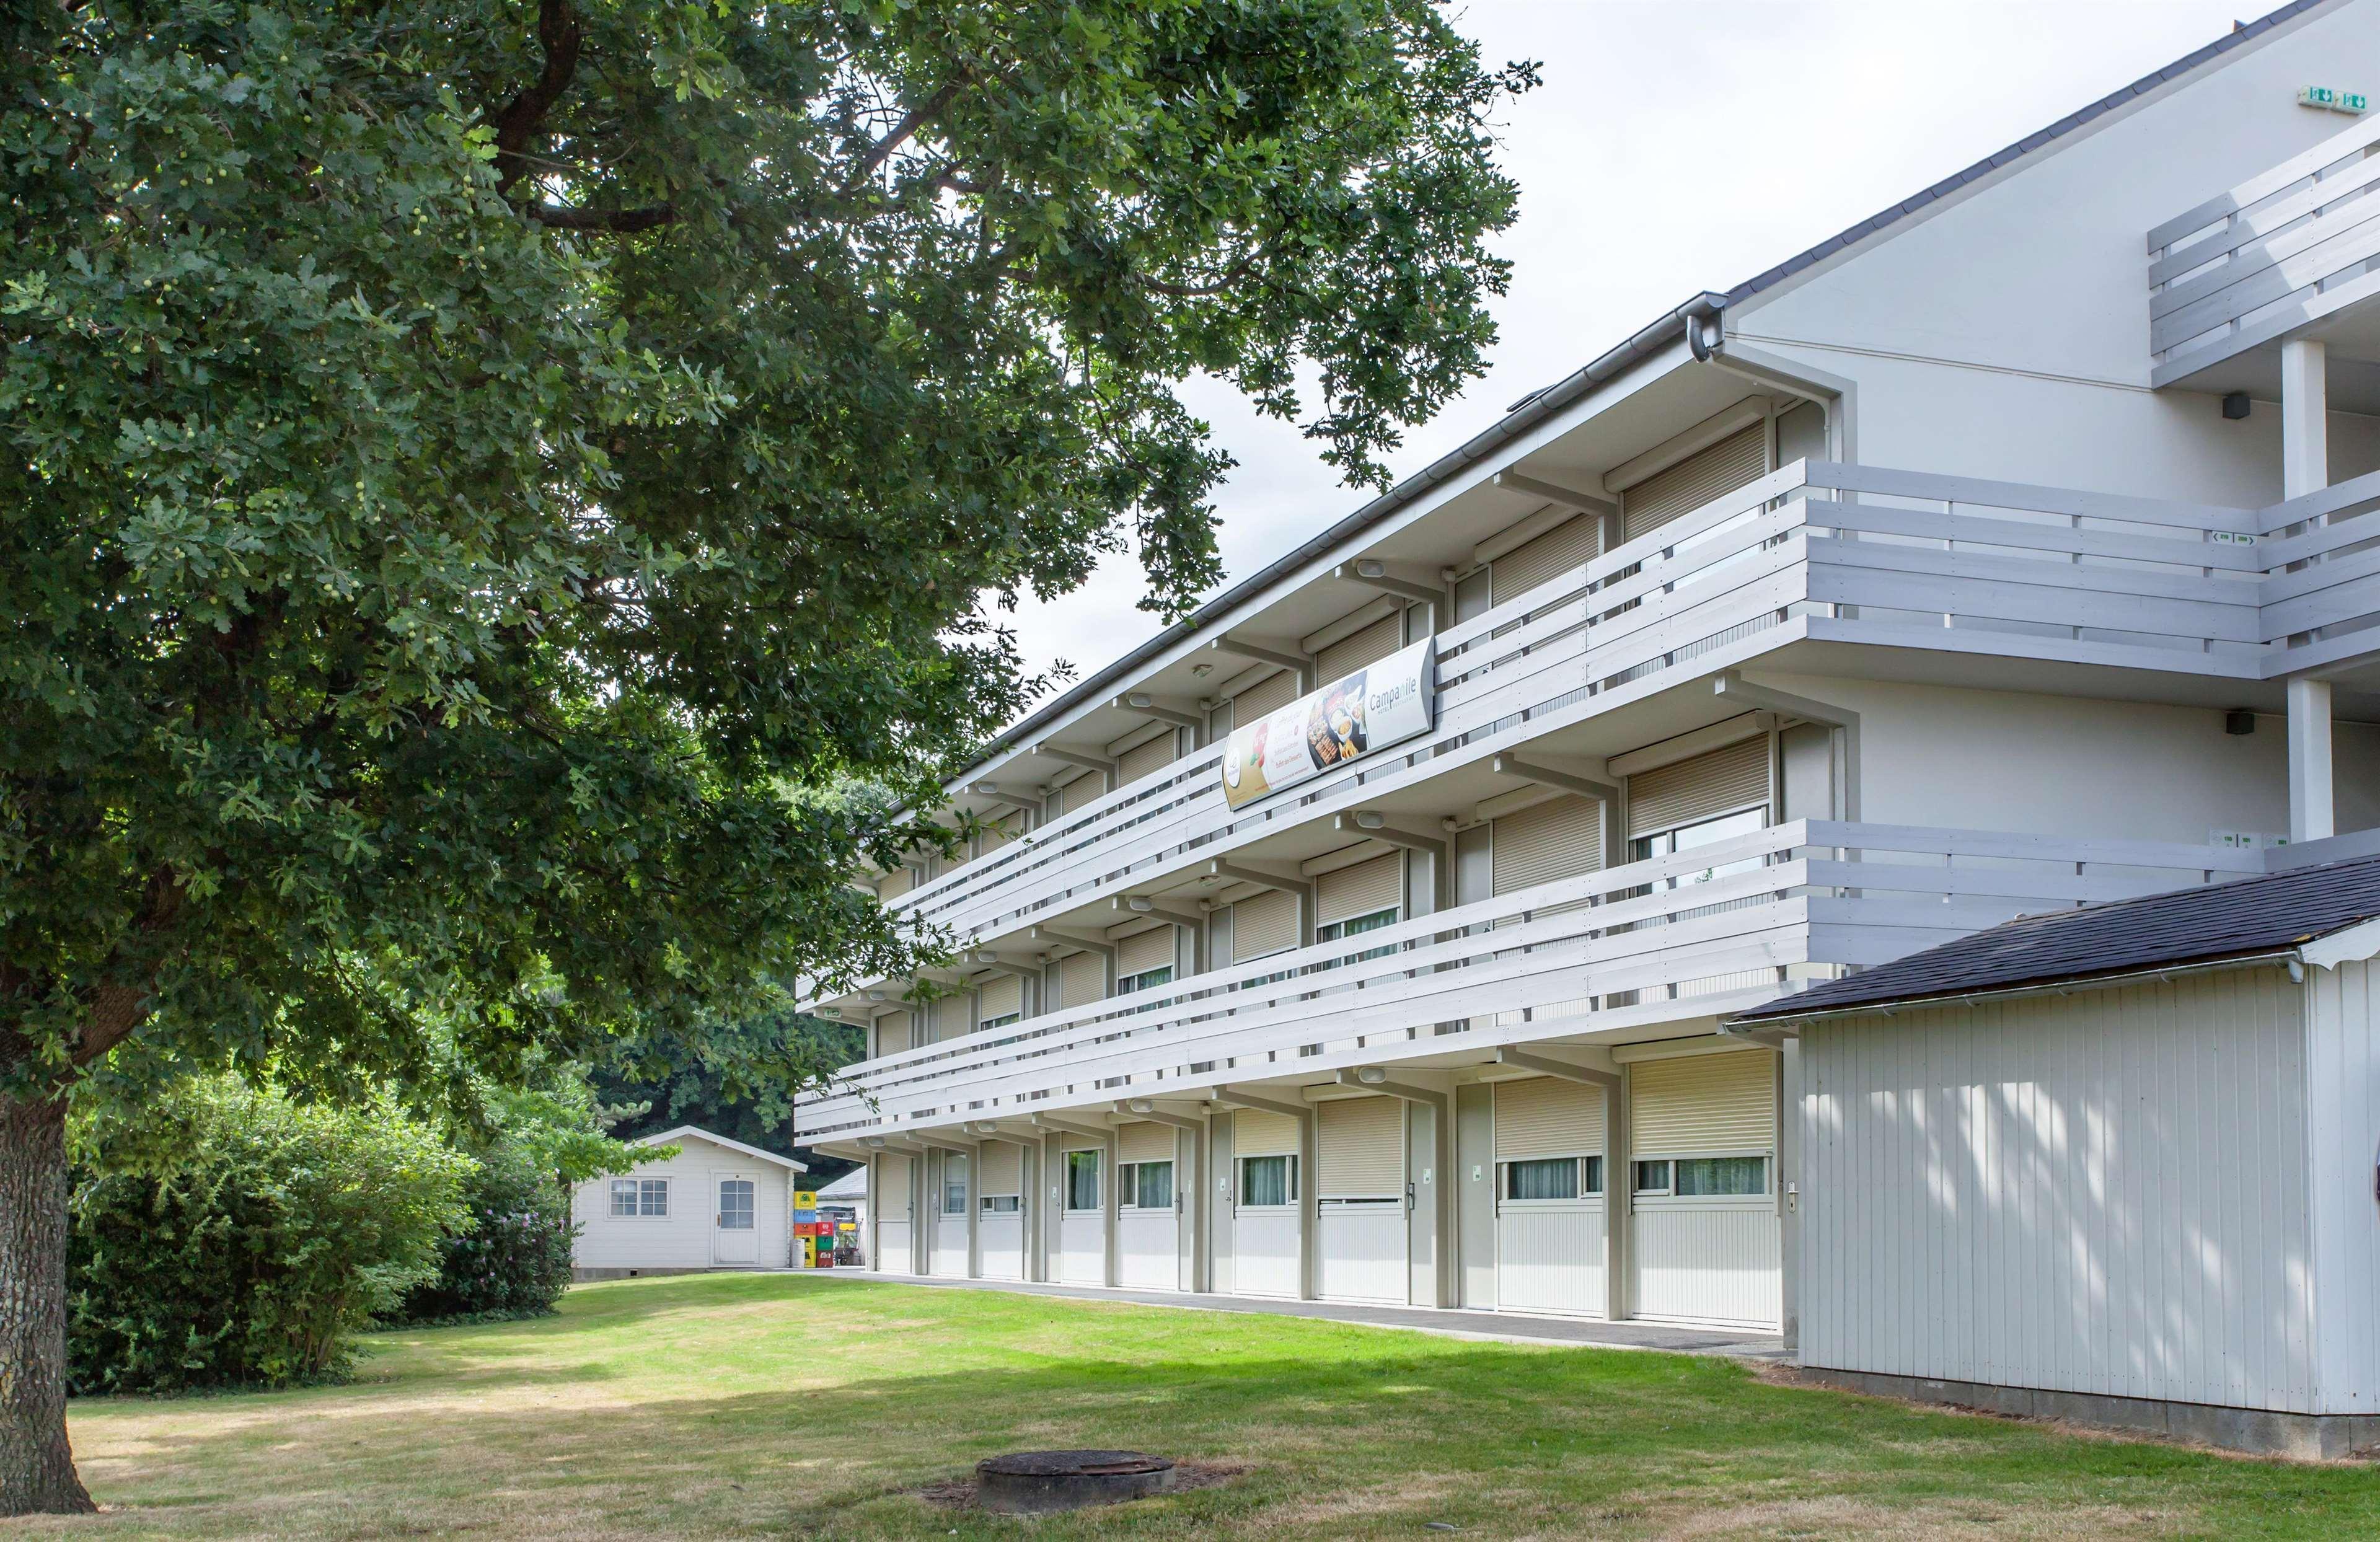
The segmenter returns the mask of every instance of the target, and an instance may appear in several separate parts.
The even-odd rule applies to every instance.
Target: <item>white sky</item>
[[[1485,429],[1509,402],[1574,370],[1697,291],[1725,289],[1937,180],[2262,15],[2279,0],[1470,0],[1452,13],[1491,66],[1517,57],[1542,59],[1544,85],[1506,110],[1501,164],[1521,184],[1520,218],[1497,245],[1516,264],[1511,290],[1494,308],[1502,332],[1485,379],[1410,437],[1390,464],[1401,479]],[[1191,398],[1241,464],[1218,499],[1227,583],[1256,570],[1369,499],[1369,491],[1341,486],[1293,427],[1257,418],[1232,391],[1209,386]],[[1156,630],[1157,617],[1135,608],[1143,588],[1136,555],[1110,560],[1084,588],[1046,606],[1025,602],[1012,618],[1029,669],[1064,659],[1087,674]]]

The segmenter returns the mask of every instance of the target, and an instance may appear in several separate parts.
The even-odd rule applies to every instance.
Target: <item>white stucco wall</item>
[[[670,1181],[669,1214],[664,1218],[613,1218],[609,1213],[610,1177],[594,1179],[573,1191],[573,1218],[581,1227],[574,1248],[574,1264],[580,1269],[706,1269],[713,1267],[714,1184],[723,1175],[754,1181],[758,1268],[783,1269],[788,1260],[790,1192],[788,1170],[696,1137],[684,1135],[673,1143],[682,1147],[675,1158],[640,1166],[628,1175],[638,1179],[663,1178]]]

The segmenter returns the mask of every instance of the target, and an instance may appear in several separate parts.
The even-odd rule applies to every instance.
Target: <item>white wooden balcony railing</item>
[[[1431,735],[1342,768],[1235,815],[1225,807],[1211,747],[927,883],[895,903],[905,914],[962,943],[987,941],[1067,909],[1148,887],[1289,827],[1353,808],[1402,786],[1804,638],[2252,679],[2356,652],[2357,633],[2380,608],[2370,544],[2380,537],[2380,476],[2261,512],[1828,463],[1791,465],[1439,636],[1439,720]]]
[[[2380,118],[2359,120],[2331,139],[2160,225],[2148,233],[2152,384],[2162,387],[2380,294],[2380,274],[2371,265],[2380,248]]]
[[[2245,850],[1804,820],[1553,883],[1281,954],[848,1066],[833,1089],[800,1099],[795,1123],[808,1142],[1101,1104],[1116,1099],[1424,1056],[1732,1011],[1776,994],[1797,965],[1871,965],[2017,916],[2264,871],[2263,853]]]

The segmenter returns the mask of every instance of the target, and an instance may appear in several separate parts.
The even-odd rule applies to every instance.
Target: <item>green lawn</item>
[[[165,1402],[86,1401],[74,1408],[74,1439],[103,1517],[11,1526],[13,1536],[1425,1536],[1435,1520],[1473,1536],[2338,1536],[2380,1534],[2380,1468],[2260,1463],[1767,1384],[1732,1363],[1636,1353],[1496,1345],[1328,1323],[776,1275],[633,1281],[576,1289],[559,1317],[532,1323],[391,1334],[373,1339],[354,1385],[303,1392]],[[1097,1445],[1139,1448],[1249,1469],[1220,1486],[1062,1520],[1026,1523],[931,1506],[914,1492],[1002,1450]]]

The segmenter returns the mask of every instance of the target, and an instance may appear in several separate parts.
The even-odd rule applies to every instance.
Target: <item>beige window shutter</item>
[[[1118,945],[1118,975],[1120,979],[1174,965],[1175,960],[1175,929],[1170,924],[1162,924],[1121,940]]]
[[[1281,891],[1268,891],[1232,905],[1233,957],[1236,963],[1296,947],[1299,935],[1298,902],[1296,896]]]
[[[889,903],[909,892],[915,887],[915,875],[911,869],[905,868],[880,876],[876,880],[875,888],[880,901]]]
[[[982,1154],[981,1195],[1019,1195],[1022,1191],[1022,1152],[1019,1147],[1005,1141],[986,1141],[980,1147]]]
[[[1636,1062],[1630,1068],[1631,1099],[1630,1138],[1633,1155],[1637,1158],[1769,1152],[1775,1148],[1777,1109],[1774,1052],[1758,1049]]]
[[[1003,976],[982,984],[979,988],[979,1022],[1022,1011],[1022,981],[1014,976]]]
[[[1496,819],[1491,826],[1490,851],[1493,893],[1500,896],[1598,869],[1602,867],[1601,802],[1566,794]]]
[[[1237,1157],[1286,1154],[1296,1155],[1300,1147],[1298,1122],[1289,1115],[1268,1111],[1240,1110],[1234,1111],[1232,1132],[1233,1154]]]
[[[875,1021],[879,1055],[900,1052],[913,1047],[911,1018],[905,1011],[881,1014]]]
[[[1674,829],[1751,806],[1767,804],[1769,792],[1769,737],[1764,734],[1710,752],[1632,776],[1628,783],[1629,832],[1632,838]]]
[[[1172,1126],[1149,1122],[1137,1122],[1120,1126],[1119,1137],[1120,1161],[1130,1162],[1172,1160],[1176,1156],[1174,1132]]]
[[[1766,424],[1756,421],[1621,492],[1625,538],[1632,540],[1694,511],[1727,493],[1760,479],[1767,471]]]
[[[1493,560],[1490,570],[1494,603],[1502,604],[1594,558],[1601,551],[1601,518],[1594,515],[1582,513]]]
[[[1594,1085],[1550,1076],[1495,1083],[1494,1121],[1496,1160],[1502,1161],[1548,1157],[1602,1154],[1606,1143],[1605,1094]]]
[[[1060,990],[1062,1007],[1084,1006],[1101,999],[1106,993],[1104,958],[1088,953],[1071,955],[1062,962]]]
[[[1384,1095],[1327,1100],[1318,1105],[1318,1198],[1366,1198],[1402,1197],[1404,1179],[1402,1101]]]
[[[1123,753],[1119,759],[1122,782],[1128,785],[1161,770],[1175,759],[1176,730],[1168,728],[1151,739]]]
[[[880,1219],[905,1220],[912,1214],[910,1157],[887,1155],[879,1159],[878,1178]]]
[[[1288,705],[1298,698],[1297,674],[1293,672],[1283,668],[1239,693],[1232,700],[1232,722],[1235,730],[1256,722],[1270,712]]]
[[[1320,875],[1317,880],[1318,925],[1323,925],[1401,906],[1402,867],[1401,853],[1389,853]]]
[[[1402,611],[1394,611],[1320,650],[1318,655],[1318,676],[1326,686],[1395,652],[1402,645]]]
[[[1064,783],[1061,790],[1061,809],[1062,814],[1070,814],[1087,807],[1105,794],[1104,776],[1097,771],[1086,771],[1071,782]]]

